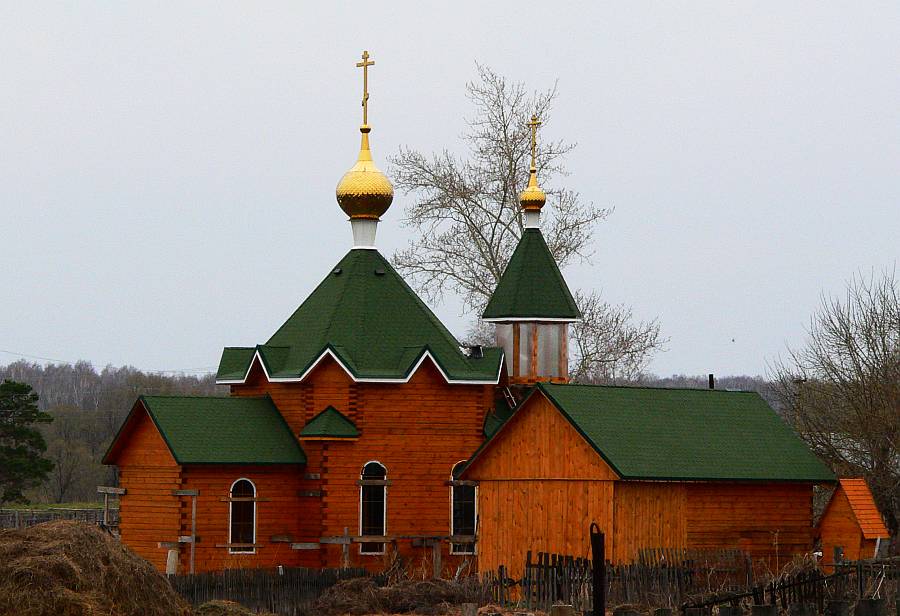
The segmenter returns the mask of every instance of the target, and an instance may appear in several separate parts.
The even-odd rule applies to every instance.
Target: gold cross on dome
[[[531,127],[531,165],[532,169],[536,169],[536,134],[537,128],[543,123],[537,119],[537,115],[533,115],[527,125]]]
[[[373,61],[369,61],[369,54],[367,50],[364,50],[362,54],[362,62],[356,63],[356,66],[363,69],[363,96],[362,100],[363,114],[363,124],[367,126],[367,111],[369,94],[368,93],[367,74],[369,66],[372,66],[376,63]]]

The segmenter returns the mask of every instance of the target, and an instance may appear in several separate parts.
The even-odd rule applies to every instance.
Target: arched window
[[[462,461],[453,466],[451,473],[451,486],[450,490],[451,510],[451,536],[461,536],[474,537],[476,533],[476,486],[468,482],[461,482],[455,479],[457,471],[461,470],[467,461]],[[475,543],[451,543],[451,554],[475,554]]]
[[[386,536],[386,491],[387,483],[385,466],[375,460],[368,463],[363,467],[360,480],[360,536]],[[383,554],[385,550],[385,544],[381,542],[365,542],[360,544],[360,554]]]
[[[231,486],[230,499],[229,545],[234,547],[229,547],[230,553],[254,553],[256,540],[256,487],[249,479],[242,478],[235,481]]]

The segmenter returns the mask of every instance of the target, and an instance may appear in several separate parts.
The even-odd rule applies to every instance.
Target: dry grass
[[[206,603],[196,608],[193,613],[194,616],[277,616],[273,614],[261,613],[257,613],[235,602],[222,600],[215,600]]]
[[[116,540],[92,525],[70,521],[54,521],[25,529],[0,531],[0,614],[75,616],[187,616],[191,613],[188,605],[147,561],[128,551]]]
[[[441,580],[406,580],[380,588],[370,578],[360,578],[342,582],[329,589],[318,599],[310,613],[323,616],[360,616],[372,614],[404,614],[441,615],[458,613],[458,606],[463,603],[471,602],[478,603],[480,588],[470,584]]]

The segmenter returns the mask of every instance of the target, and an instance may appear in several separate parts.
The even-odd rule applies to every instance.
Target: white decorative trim
[[[581,322],[582,318],[565,318],[543,317],[499,317],[495,318],[482,318],[484,322],[496,323],[511,322],[534,322],[538,323],[542,322],[553,323],[568,323]]]
[[[524,211],[524,228],[540,228],[540,211]]]
[[[406,383],[410,381],[426,358],[429,358],[448,384],[493,385],[498,385],[503,364],[503,354],[502,350],[496,378],[492,380],[468,380],[450,379],[427,348],[408,375],[404,378],[395,379],[387,378],[357,378],[330,348],[326,348],[313,362],[305,372],[297,377],[271,377],[267,371],[258,349],[256,350],[243,379],[217,379],[216,384],[241,384],[245,383],[255,362],[258,361],[266,377],[269,382],[302,382],[326,356],[330,356],[350,377],[354,382],[367,383]]]

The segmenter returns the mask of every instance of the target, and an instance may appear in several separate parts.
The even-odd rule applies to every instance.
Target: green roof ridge
[[[378,251],[355,249],[348,252],[264,345],[253,347],[225,347],[216,377],[223,381],[243,381],[255,355],[259,353],[270,378],[299,378],[325,353],[331,352],[356,379],[406,380],[427,352],[450,381],[497,382],[500,366],[501,350],[485,348],[483,357],[468,357],[460,348],[458,341]]]
[[[536,318],[576,320],[581,319],[581,314],[540,230],[526,227],[483,313],[482,318],[496,320],[507,318]]]
[[[360,434],[359,431],[354,423],[348,418],[332,406],[328,407],[310,420],[301,431],[300,436],[305,437],[357,438]]]

